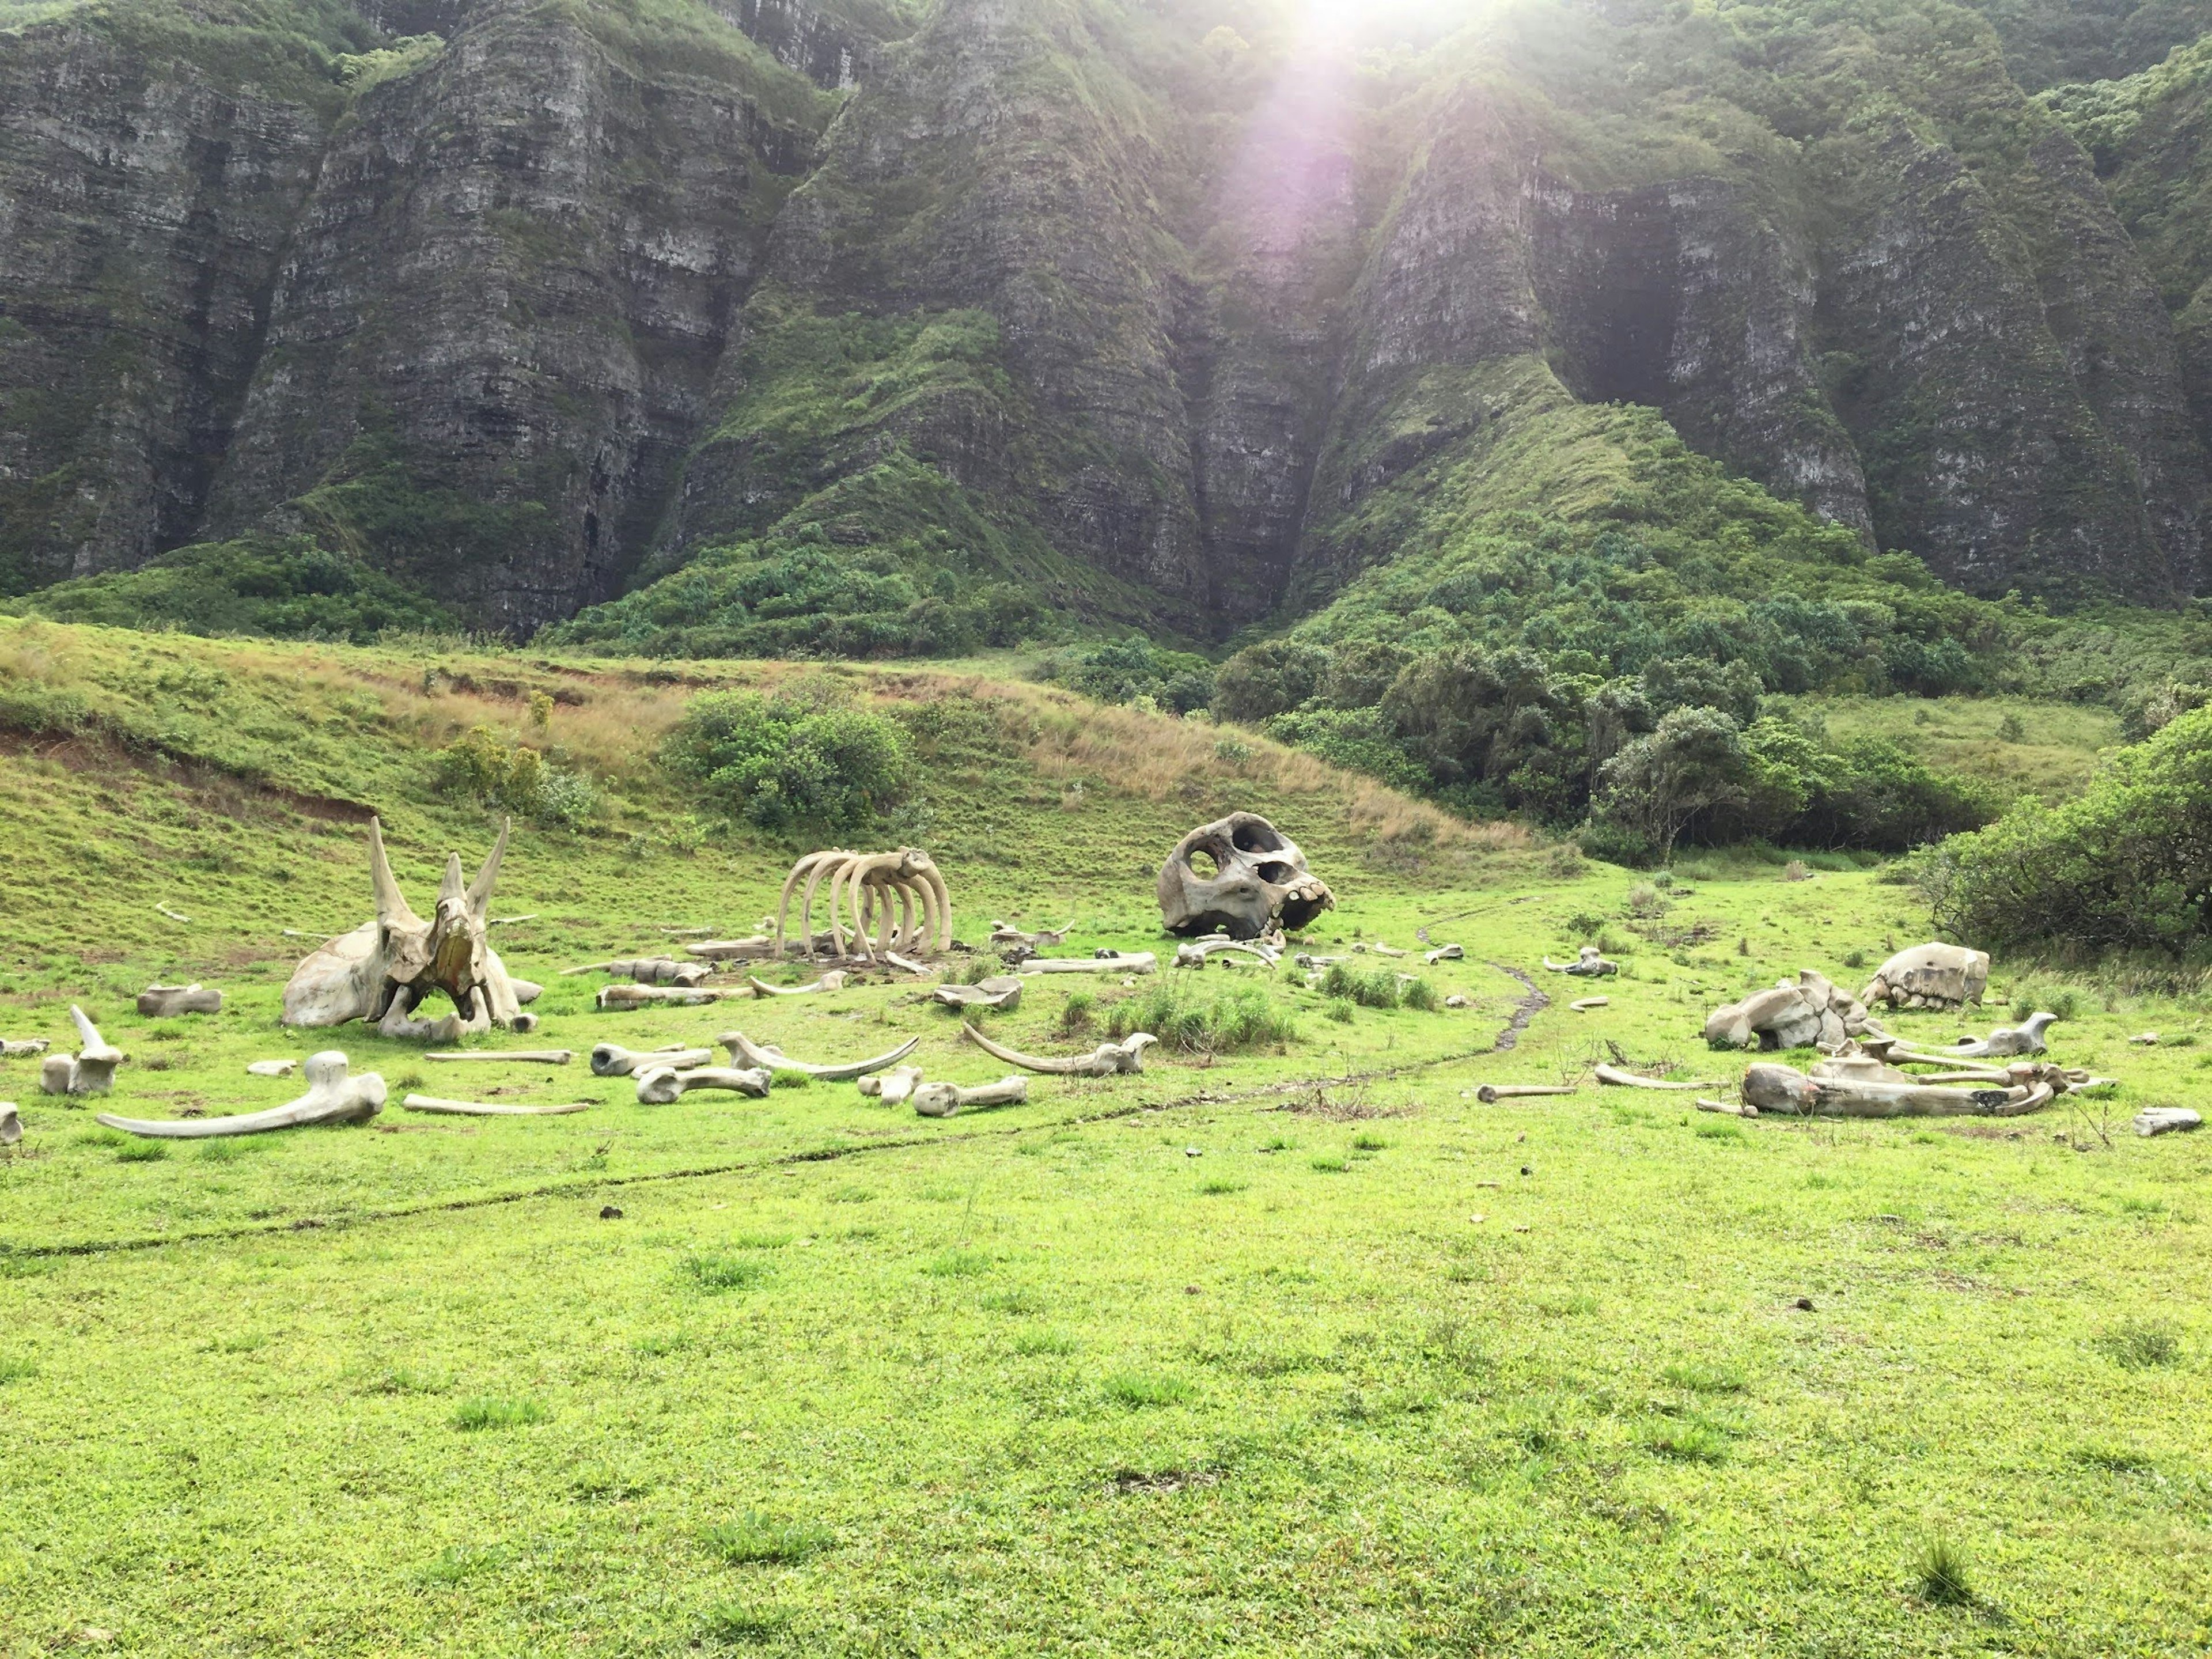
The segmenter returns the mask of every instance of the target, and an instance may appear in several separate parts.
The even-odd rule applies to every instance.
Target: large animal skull
[[[1235,939],[1256,938],[1279,921],[1283,928],[1296,931],[1334,903],[1330,889],[1310,872],[1300,849],[1264,817],[1242,811],[1190,831],[1180,842],[1162,868],[1156,889],[1165,928],[1171,933],[1194,936],[1224,929]]]
[[[513,980],[485,939],[489,905],[507,842],[507,825],[473,882],[465,884],[459,854],[450,854],[432,921],[421,920],[402,896],[386,855],[379,821],[372,818],[369,831],[371,875],[377,909],[376,919],[328,942],[301,962],[285,989],[283,1019],[287,1025],[332,1026],[356,1018],[376,1023],[382,1035],[447,1042],[498,1025],[528,1031],[537,1022],[519,1006],[538,988]],[[446,994],[455,1012],[433,1019],[416,1018],[415,1012],[434,991]]]

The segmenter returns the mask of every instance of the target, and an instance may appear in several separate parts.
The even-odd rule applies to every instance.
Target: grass
[[[1626,933],[1607,1009],[1536,1013],[1510,1054],[1492,1049],[1524,989],[1488,965],[1560,954],[1577,915],[1620,918],[1635,877],[1504,844],[1409,873],[1364,859],[1340,803],[1256,791],[1340,895],[1302,948],[1332,954],[1354,937],[1465,945],[1426,975],[1467,1009],[1365,1008],[1339,1026],[1299,980],[1214,969],[1085,985],[1093,1021],[1241,999],[1291,1034],[1239,1049],[1162,1044],[1134,1076],[1031,1079],[1030,1103],[983,1118],[926,1121],[838,1085],[647,1109],[580,1066],[481,1074],[521,1100],[592,1100],[574,1117],[441,1121],[389,1109],[369,1126],[240,1142],[235,1158],[124,1163],[93,1115],[274,1105],[299,1090],[244,1065],[308,1048],[273,1022],[299,940],[364,919],[360,833],[337,795],[386,810],[403,882],[421,903],[447,847],[481,848],[489,826],[409,781],[444,716],[413,709],[426,667],[649,705],[668,688],[613,666],[69,635],[43,647],[130,684],[221,670],[240,743],[303,757],[281,787],[97,735],[0,750],[0,1032],[67,1041],[75,1000],[131,1055],[106,1103],[38,1096],[33,1062],[0,1062],[0,1096],[22,1103],[25,1142],[0,1164],[1,1651],[63,1650],[90,1626],[143,1652],[220,1652],[244,1642],[330,1653],[896,1650],[988,1653],[1751,1652],[1770,1645],[1778,1606],[1805,1651],[1927,1651],[1958,1642],[1911,1571],[1932,1515],[1974,1543],[1973,1583],[2041,1652],[2202,1651],[2203,1343],[2212,1294],[2212,1138],[2126,1134],[2138,1103],[2201,1095],[2198,1050],[2130,1048],[2130,1034],[2202,1024],[2201,1004],[2101,982],[2053,1033],[2054,1059],[2123,1079],[2110,1142],[2053,1115],[1972,1124],[1753,1121],[1726,1145],[1598,1091],[1480,1104],[1479,1083],[1573,1080],[1609,1040],[1635,1057],[1689,1053],[1706,1009],[1803,966],[1831,975],[1926,936],[1911,894],[1854,866],[1786,884],[1767,863],[1699,857],[1667,919],[1712,930],[1679,951]],[[712,1008],[599,1015],[562,966],[663,949],[662,927],[748,927],[772,902],[792,848],[719,833],[694,855],[654,850],[650,817],[678,805],[609,752],[610,823],[586,837],[519,829],[495,909],[501,953],[547,987],[536,1047],[702,1042],[732,1026],[812,1060],[871,1054],[916,1035],[928,1073],[972,1084],[1005,1073],[896,983]],[[1159,948],[1147,866],[1247,786],[1224,771],[1155,804],[1096,773],[1073,810],[989,705],[951,693],[921,840],[947,871],[963,939],[994,914],[1078,921],[1072,947]],[[173,976],[222,984],[231,1006],[158,1042],[130,997]],[[2000,959],[1985,1011],[1893,1017],[1918,1045],[1990,1028],[2037,971]],[[1050,1053],[1073,988],[1035,981],[994,1034]],[[353,1027],[325,1037],[391,1080],[441,1068]],[[712,1540],[755,1519],[815,1543],[735,1563]],[[360,772],[319,778],[319,744],[341,727]],[[507,699],[445,681],[431,695],[496,715]],[[409,688],[374,720],[341,701]]]
[[[825,1528],[775,1522],[759,1511],[750,1511],[734,1519],[710,1526],[702,1534],[702,1544],[714,1555],[730,1565],[773,1564],[791,1565],[835,1547],[835,1534]]]
[[[1926,1539],[1915,1562],[1916,1589],[1929,1602],[1945,1606],[1969,1606],[1978,1600],[1969,1581],[1967,1559],[1961,1550],[1946,1536],[1938,1533]]]

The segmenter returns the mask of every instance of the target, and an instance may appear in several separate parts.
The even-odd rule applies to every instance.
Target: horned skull
[[[499,1025],[525,1031],[534,1028],[536,1018],[520,1012],[520,1002],[534,998],[538,988],[512,979],[486,939],[489,905],[507,842],[507,824],[472,883],[465,883],[459,854],[450,854],[432,920],[426,923],[408,906],[390,869],[377,819],[369,825],[370,866],[377,915],[355,931],[331,939],[301,963],[285,989],[283,1019],[287,1025],[333,1026],[357,1018],[375,1023],[383,1036],[448,1042]],[[417,1018],[415,1011],[435,991],[450,999],[454,1012],[432,1019]]]
[[[1285,930],[1301,929],[1334,902],[1330,889],[1310,871],[1301,849],[1266,819],[1251,812],[1239,811],[1192,830],[1182,839],[1163,866],[1156,887],[1165,928],[1175,934],[1198,935],[1224,930],[1236,939],[1255,939],[1279,922]],[[1198,860],[1212,865],[1210,875]]]

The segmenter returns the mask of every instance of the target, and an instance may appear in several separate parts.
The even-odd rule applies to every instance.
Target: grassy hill
[[[890,833],[935,852],[969,944],[999,915],[1075,927],[1069,950],[1160,948],[1150,880],[1176,834],[1230,805],[1255,805],[1298,837],[1340,902],[1309,934],[1371,1001],[1400,969],[1470,1006],[1391,1008],[1245,969],[1036,985],[994,1030],[1028,1050],[1076,1053],[1117,1022],[1260,1003],[1291,1033],[1253,1047],[1164,1048],[1137,1078],[1032,1080],[1028,1105],[932,1122],[825,1084],[649,1108],[581,1067],[447,1068],[359,1030],[293,1035],[274,1024],[280,985],[309,941],[369,914],[362,822],[376,811],[418,905],[448,848],[478,855],[495,814],[439,792],[437,752],[480,724],[589,779],[600,804],[577,830],[519,825],[493,912],[509,963],[548,985],[538,1044],[652,1046],[738,1028],[806,1059],[849,1058],[917,1036],[930,1074],[974,1083],[1003,1073],[906,981],[816,997],[600,1015],[568,965],[666,947],[672,927],[750,927],[797,849],[702,811],[652,761],[692,691],[777,682],[798,668],[165,638],[0,620],[0,1035],[65,1039],[74,1000],[129,1054],[112,1106],[149,1116],[264,1105],[294,1091],[243,1066],[330,1041],[402,1090],[592,1104],[562,1118],[441,1121],[391,1109],[369,1126],[144,1151],[0,1061],[27,1134],[0,1164],[0,1653],[87,1644],[143,1651],[1048,1653],[1753,1652],[1785,1624],[1806,1650],[2166,1653],[2200,1645],[2207,1141],[2124,1133],[2137,1104],[2201,1097],[2203,1006],[2054,980],[2001,960],[1982,1027],[2016,1000],[2068,1006],[2058,1054],[2125,1079],[2112,1117],[1903,1124],[1717,1121],[1674,1097],[1597,1091],[1484,1107],[1482,1081],[1576,1082],[1613,1051],[1680,1079],[1731,1075],[1697,1039],[1708,1006],[1805,965],[1847,981],[1927,926],[1909,891],[1840,854],[1801,881],[1754,860],[1686,860],[1665,894],[1503,826],[1469,826],[1259,738],[973,674],[850,670],[925,745],[925,788]],[[155,977],[222,985],[221,1016],[143,1022],[128,998]],[[1594,939],[1625,964],[1588,1013],[1540,963]],[[1354,948],[1419,940],[1465,947],[1437,965]],[[1965,1557],[1963,1601],[1928,1576],[1936,1543]],[[1896,1024],[1934,1042],[1963,1022],[1923,1013]]]

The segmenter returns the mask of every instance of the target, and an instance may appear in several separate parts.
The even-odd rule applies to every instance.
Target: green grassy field
[[[946,675],[871,674],[872,696],[940,705],[925,795],[899,833],[936,851],[969,942],[999,915],[1078,925],[1069,947],[1157,948],[1151,872],[1182,828],[1248,800],[1297,835],[1340,897],[1308,946],[1461,942],[1468,958],[1420,971],[1465,1010],[1370,1009],[1240,969],[1031,988],[993,1030],[1027,1049],[1086,1048],[1123,999],[1232,999],[1249,976],[1296,1036],[1248,1053],[1158,1051],[1140,1078],[1033,1080],[1029,1105],[933,1122],[828,1084],[645,1108],[580,1059],[605,1037],[637,1048],[739,1029],[806,1059],[846,1059],[919,1034],[930,1073],[973,1082],[1003,1073],[907,984],[699,1009],[600,1015],[564,966],[665,945],[662,927],[750,927],[794,849],[714,827],[697,842],[647,753],[693,684],[775,677],[775,666],[691,670],[220,643],[1,623],[0,1035],[65,1039],[73,999],[128,1053],[112,1109],[147,1115],[268,1105],[296,1091],[243,1067],[330,1042],[396,1086],[592,1107],[544,1121],[451,1121],[388,1110],[372,1125],[137,1152],[77,1103],[37,1095],[34,1060],[0,1062],[27,1130],[0,1182],[0,1652],[633,1653],[2192,1654],[2205,1651],[2212,1465],[2205,1452],[2208,1140],[2126,1133],[2142,1103],[2203,1101],[2205,1006],[1998,965],[1985,1012],[1893,1022],[1923,1042],[1998,1022],[2015,998],[2070,1005],[2055,1052],[2124,1079],[2108,1112],[1946,1124],[1736,1123],[1613,1089],[1482,1106],[1481,1081],[1576,1081],[1613,1051],[1677,1076],[1726,1079],[1741,1063],[1698,1040],[1706,1007],[1803,965],[1848,982],[1927,927],[1910,891],[1837,857],[1802,882],[1750,860],[1685,860],[1669,894],[1504,831],[1474,833],[1261,742]],[[494,911],[509,964],[550,986],[531,1044],[579,1049],[567,1068],[444,1068],[353,1028],[302,1038],[274,1024],[297,941],[368,914],[360,815],[380,811],[418,905],[447,847],[480,854],[492,817],[429,787],[428,755],[479,720],[519,735],[538,688],[564,692],[546,742],[604,789],[603,818],[584,834],[519,829]],[[1538,960],[1595,939],[1626,964],[1591,1013]],[[222,984],[221,1016],[142,1022],[128,998],[155,977]]]

